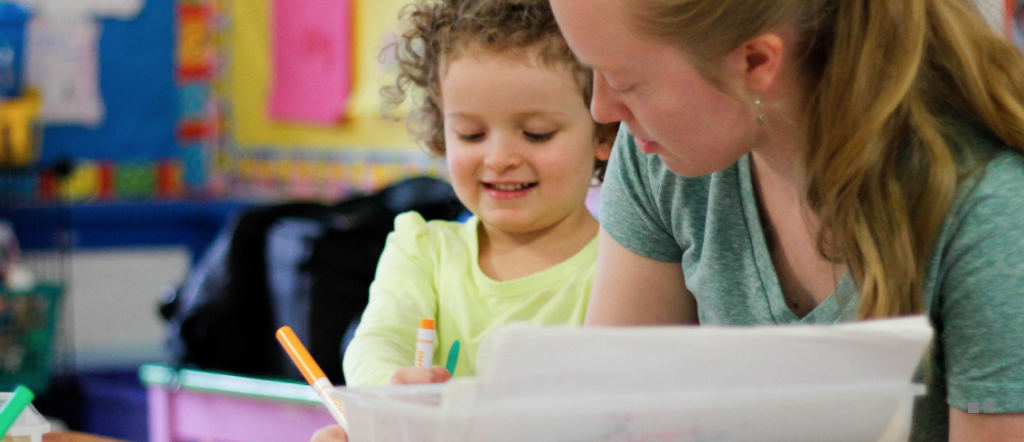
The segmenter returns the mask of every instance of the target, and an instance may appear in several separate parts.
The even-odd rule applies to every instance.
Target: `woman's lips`
[[[655,153],[658,149],[659,145],[655,142],[642,139],[634,137],[636,147],[646,154],[651,154]]]

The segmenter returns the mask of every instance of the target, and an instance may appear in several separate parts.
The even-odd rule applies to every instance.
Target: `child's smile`
[[[519,198],[526,195],[540,183],[535,182],[482,182],[483,187],[487,190],[488,195],[492,198],[499,200],[509,200]]]

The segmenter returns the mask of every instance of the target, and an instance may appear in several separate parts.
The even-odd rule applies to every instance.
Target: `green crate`
[[[64,290],[63,286],[52,284],[41,284],[29,290],[19,291],[0,290],[0,391],[12,391],[18,385],[24,385],[38,393],[45,392],[49,386],[51,370],[51,363],[54,347],[60,303]]]

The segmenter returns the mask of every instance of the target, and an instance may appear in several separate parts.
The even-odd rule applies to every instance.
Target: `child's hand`
[[[346,434],[340,425],[332,425],[320,429],[314,433],[310,442],[349,442]]]
[[[405,367],[397,369],[393,374],[390,380],[390,385],[404,385],[417,384],[440,383],[446,382],[452,377],[446,368],[439,366],[434,366],[428,369],[424,367]]]

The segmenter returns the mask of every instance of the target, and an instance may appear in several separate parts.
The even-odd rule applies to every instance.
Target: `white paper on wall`
[[[27,74],[30,83],[41,90],[43,100],[42,121],[48,124],[69,124],[95,127],[103,124],[105,109],[99,89],[98,70],[98,43],[102,25],[92,18],[82,16],[78,18],[37,18],[30,23],[27,46],[28,50],[28,65]]]
[[[1001,34],[1005,33],[1007,13],[1005,0],[974,0],[977,5],[979,10],[989,24]]]
[[[1013,37],[1018,47],[1024,50],[1024,2],[1022,2],[1017,5],[1015,10],[1011,13],[1012,27],[1012,31]]]
[[[132,19],[138,15],[144,4],[144,0],[31,0],[39,16],[90,16],[96,18]]]

